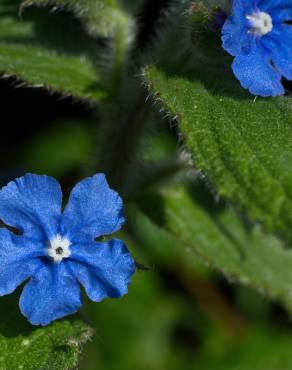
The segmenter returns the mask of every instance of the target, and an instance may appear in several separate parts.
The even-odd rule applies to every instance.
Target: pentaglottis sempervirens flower
[[[17,235],[4,228],[0,228],[0,295],[5,295],[14,291],[22,282],[27,281],[20,298],[20,310],[33,325],[46,325],[54,320],[76,312],[81,307],[80,284],[84,286],[86,293],[91,300],[98,302],[107,297],[120,297],[127,293],[131,277],[135,271],[135,263],[124,243],[116,238],[106,242],[96,242],[97,237],[110,234],[120,229],[124,221],[122,200],[117,193],[109,188],[104,175],[98,174],[79,183],[73,188],[67,205],[62,214],[62,192],[59,184],[53,177],[29,174],[17,179],[0,190],[0,217],[4,223],[18,229],[23,235]]]
[[[235,57],[232,67],[236,76],[240,81],[242,86],[247,89],[253,94],[263,96],[275,96],[284,94],[284,89],[281,80],[282,76],[292,81],[292,0],[234,0],[233,5],[233,14],[227,19],[222,30],[223,48]]]

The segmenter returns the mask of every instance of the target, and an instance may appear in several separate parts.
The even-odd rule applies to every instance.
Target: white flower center
[[[272,18],[268,13],[262,12],[259,11],[247,16],[246,18],[248,19],[250,23],[251,29],[249,32],[253,33],[259,36],[263,36],[271,32],[273,28],[273,22]]]
[[[72,244],[71,243],[68,239],[62,237],[62,236],[58,234],[52,239],[51,239],[49,243],[48,254],[54,261],[58,263],[62,261],[64,257],[65,258],[68,258],[71,254],[70,248],[68,247]]]

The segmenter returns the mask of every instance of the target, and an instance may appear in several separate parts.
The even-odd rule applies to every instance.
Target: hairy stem
[[[132,104],[131,108],[124,112],[125,107],[121,106],[119,110],[115,115],[111,117],[110,121],[104,132],[103,141],[105,144],[100,148],[98,168],[107,174],[107,176],[111,185],[122,193],[126,192],[128,172],[135,157],[137,147],[139,144],[139,139],[143,130],[145,122],[147,118],[149,110],[149,105],[145,102],[146,98],[144,91],[141,88],[140,92],[138,89],[138,96]]]
[[[146,101],[147,93],[142,87],[139,78],[135,75],[149,59],[141,57],[135,58],[136,53],[139,54],[135,47],[131,51],[127,42],[126,38],[129,34],[117,28],[117,34],[113,40],[114,44],[112,66],[110,79],[112,87],[111,102],[103,105],[103,126],[101,131],[100,146],[98,156],[98,170],[105,172],[112,187],[119,190],[122,194],[126,194],[129,186],[129,172],[136,157],[137,150],[144,127],[146,123],[151,106]],[[154,48],[154,55],[150,57],[150,60],[161,55],[161,47],[164,51],[164,43],[169,44],[174,34],[178,33],[171,27],[171,37],[166,33],[168,38],[159,40]],[[158,10],[171,5],[173,1],[167,0],[161,0],[157,9],[156,17],[160,18],[160,13]],[[157,29],[156,21],[151,28]],[[144,49],[145,54],[150,52]],[[174,28],[178,26],[175,21]]]

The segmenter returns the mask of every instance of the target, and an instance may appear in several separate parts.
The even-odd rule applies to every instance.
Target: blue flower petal
[[[59,183],[53,177],[28,174],[11,182],[0,190],[0,217],[4,223],[14,227],[23,232],[28,236],[40,239],[49,239],[56,234],[61,212],[62,194]]]
[[[249,44],[248,25],[246,18],[246,9],[242,5],[240,1],[235,1],[233,9],[233,15],[228,18],[225,23],[222,29],[222,36],[223,48],[233,56],[239,55],[243,50],[247,48]]]
[[[269,13],[272,16],[273,20],[279,21],[280,20],[287,20],[291,19],[292,13],[292,9],[291,0],[258,0],[258,7],[261,11]]]
[[[258,3],[258,8],[262,11],[267,13],[270,14],[273,20],[273,24],[278,24],[283,22],[286,21],[292,20],[292,7],[291,0],[259,0]]]
[[[55,263],[45,264],[34,275],[24,288],[20,298],[20,308],[23,315],[34,325],[47,325],[53,321],[73,313],[77,312],[81,305],[80,288],[76,278],[71,273],[67,265],[67,261],[63,261],[59,264]]]
[[[67,236],[70,240],[77,241],[83,238],[92,240],[102,235],[107,235],[119,230],[124,221],[123,212],[123,204],[122,200],[116,192],[110,189],[104,175],[98,174],[92,177],[87,178],[76,185],[72,191],[67,205],[64,211],[62,221],[62,233]]]
[[[72,272],[84,287],[89,298],[97,303],[107,297],[118,298],[127,293],[131,278],[135,271],[135,263],[124,243],[119,240],[112,240],[106,243],[89,243],[86,245],[74,246],[71,248],[72,254],[69,262],[71,267]]]
[[[257,0],[257,6],[261,11],[265,11],[267,12],[275,8],[279,8],[291,6],[291,0]]]
[[[269,35],[269,37],[263,38],[263,43],[265,47],[269,50],[272,56],[272,60],[275,66],[286,79],[292,80],[292,26],[284,25],[279,26],[274,26],[273,31]]]
[[[265,97],[270,96],[275,96],[284,94],[284,89],[281,83],[281,75],[275,70],[271,64],[269,56],[257,45],[258,39],[251,39],[252,45],[249,53],[240,55],[235,58],[232,67],[234,73],[239,80],[242,86],[247,89],[253,94]]]
[[[257,8],[257,0],[233,0],[232,10],[236,17],[240,17],[245,15]]]
[[[272,12],[271,12],[274,23],[279,22],[283,22],[292,21],[292,5],[290,2],[289,8],[276,9]]]
[[[0,232],[0,296],[12,293],[20,284],[31,276],[41,263],[39,259],[35,258],[43,255],[43,248],[41,242],[33,242],[26,238],[17,236],[2,228]]]

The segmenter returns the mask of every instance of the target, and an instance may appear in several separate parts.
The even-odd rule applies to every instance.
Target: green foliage
[[[6,76],[15,76],[29,86],[43,87],[51,91],[93,101],[97,101],[105,97],[105,91],[101,86],[99,77],[95,70],[94,65],[97,54],[93,49],[94,41],[85,35],[80,26],[75,22],[60,15],[51,15],[43,11],[25,11],[20,18],[18,14],[19,1],[11,0],[2,0],[0,6],[0,72]]]
[[[54,6],[60,9],[66,9],[75,13],[83,21],[85,26],[90,33],[96,35],[101,35],[106,37],[112,35],[116,28],[127,27],[130,21],[130,19],[121,6],[118,0],[83,0],[81,3],[80,0],[26,0],[22,2],[22,8],[34,5],[43,7]]]
[[[119,0],[122,6],[126,9],[130,10],[132,12],[138,12],[140,10],[142,3],[143,5],[143,0]]]
[[[145,78],[152,92],[172,117],[176,117],[187,148],[192,154],[195,165],[207,175],[209,180],[216,188],[220,196],[247,210],[252,219],[261,222],[276,234],[285,237],[290,244],[292,240],[291,226],[292,218],[291,209],[292,205],[291,196],[292,167],[291,106],[290,99],[254,99],[250,96],[236,91],[228,72],[208,65],[207,71],[202,71],[200,77],[196,72],[186,77],[178,77],[163,73],[154,68],[146,69]],[[219,73],[226,73],[225,82],[218,84]]]
[[[179,355],[173,354],[174,346],[171,342],[171,332],[180,316],[185,311],[180,302],[173,297],[165,298],[162,294],[161,282],[151,273],[147,275],[142,274],[135,278],[129,295],[116,305],[110,301],[106,301],[95,307],[91,304],[87,306],[87,313],[97,328],[97,335],[91,346],[89,360],[84,359],[82,369],[87,370],[95,370],[100,367],[107,370],[126,369],[134,369],[139,370],[167,368],[173,370],[177,366],[186,364]]]
[[[208,198],[204,192],[193,184],[189,189],[181,187],[163,189],[160,193],[146,195],[138,201],[142,210],[150,217],[154,225],[135,212],[133,216],[136,231],[148,225],[146,235],[159,234],[159,228],[167,230],[175,241],[176,238],[178,245],[184,245],[185,250],[192,251],[202,258],[208,265],[222,272],[231,281],[237,281],[255,288],[262,293],[280,301],[292,312],[292,297],[291,293],[292,275],[291,265],[292,261],[292,251],[284,249],[280,242],[275,238],[264,233],[259,226],[244,225],[236,216],[235,212],[225,206],[216,207],[209,202],[205,203]]]
[[[215,353],[211,355],[211,349],[207,346],[201,358],[199,357],[198,361],[194,369],[205,370],[215,369],[218,370],[236,370],[265,369],[273,370],[288,369],[292,366],[291,357],[289,349],[291,345],[291,339],[289,335],[283,331],[261,325],[259,326],[252,326],[242,333],[242,335],[232,348],[228,346],[219,353]],[[215,340],[222,340],[220,337]],[[222,342],[226,345],[227,343]]]
[[[273,302],[279,303],[292,314],[292,228],[292,175],[291,98],[257,99],[242,91],[230,70],[231,59],[222,52],[219,33],[212,26],[215,6],[230,8],[230,1],[207,1],[176,0],[151,2],[136,0],[0,0],[0,74],[15,81],[16,86],[42,87],[48,109],[38,123],[28,125],[24,143],[17,136],[0,175],[1,182],[19,171],[45,173],[59,178],[66,193],[77,179],[98,172],[104,172],[111,186],[121,194],[125,202],[127,224],[117,237],[124,240],[134,254],[138,271],[127,295],[120,301],[107,300],[98,304],[87,301],[82,309],[97,331],[80,364],[82,370],[178,370],[263,370],[291,369],[292,334],[287,317]],[[92,330],[77,315],[44,328],[31,326],[20,314],[16,299],[18,293],[0,300],[0,370],[71,370],[77,367],[82,345],[92,336]],[[38,101],[29,101],[30,96],[37,96],[41,91],[32,88],[27,98],[16,106],[28,105],[33,113],[38,110]],[[61,118],[56,119],[55,104],[68,95],[74,98],[65,100]],[[13,129],[21,132],[23,121],[22,117]],[[167,126],[166,116],[171,120],[171,127]]]
[[[43,131],[35,137],[31,138],[22,149],[24,154],[19,164],[25,171],[29,171],[35,173],[45,173],[51,176],[59,177],[67,174],[77,169],[90,163],[93,150],[94,142],[92,135],[92,128],[85,122],[63,121],[55,122],[52,127]]]
[[[92,334],[90,327],[77,318],[69,320],[58,321],[46,328],[40,328],[31,326],[24,317],[20,314],[15,294],[12,296],[1,298],[0,309],[2,319],[0,327],[0,348],[1,352],[0,361],[0,369],[15,370],[21,369],[26,370],[38,370],[42,369],[55,370],[70,370],[77,366],[79,354],[83,344],[91,338]]]
[[[125,369],[146,370],[150,369],[187,370],[236,370],[267,369],[272,370],[289,369],[291,365],[291,335],[289,329],[274,326],[267,322],[259,306],[260,319],[256,320],[246,315],[234,318],[235,313],[222,304],[220,296],[212,293],[213,286],[207,273],[200,267],[195,255],[190,258],[190,254],[169,236],[165,237],[165,231],[156,227],[143,213],[131,207],[136,226],[140,231],[142,238],[128,243],[134,249],[139,249],[144,261],[148,259],[150,271],[139,272],[133,282],[129,294],[117,305],[112,301],[106,301],[97,306],[93,304],[86,305],[86,312],[97,329],[96,335],[81,363],[82,370],[95,370],[99,368],[108,370]],[[177,277],[184,290],[166,289]],[[250,308],[252,305],[252,297],[248,293],[246,298]],[[158,272],[169,272],[164,278]],[[187,259],[191,260],[189,265]]]

